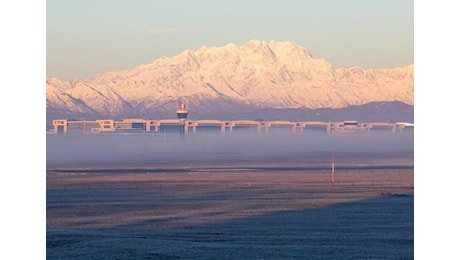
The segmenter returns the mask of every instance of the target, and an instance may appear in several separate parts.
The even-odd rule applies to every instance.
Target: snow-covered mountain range
[[[187,50],[174,57],[160,58],[149,64],[141,65],[128,70],[104,73],[87,80],[63,81],[57,78],[47,78],[46,83],[47,115],[56,117],[68,115],[85,115],[85,117],[117,118],[124,117],[142,117],[155,118],[170,114],[169,118],[174,118],[177,102],[183,102],[187,104],[191,115],[222,114],[234,114],[260,109],[337,109],[362,105],[373,102],[397,102],[414,107],[414,65],[389,69],[364,69],[359,67],[345,68],[334,68],[324,59],[312,57],[308,50],[292,42],[270,42],[251,40],[241,47],[231,43],[220,47],[212,47],[204,46],[195,51]]]

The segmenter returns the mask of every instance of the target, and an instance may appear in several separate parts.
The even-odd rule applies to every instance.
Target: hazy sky
[[[414,0],[286,0],[254,0],[250,1],[238,0],[227,1],[207,0],[176,0],[172,1],[140,0],[133,1],[119,0],[80,0],[76,1],[46,0],[46,75],[68,80],[73,79],[89,78],[99,73],[133,68],[138,65],[150,63],[160,57],[170,57],[178,54],[186,49],[196,50],[203,45],[214,46],[221,46],[231,42],[241,45],[252,39],[268,41],[291,41],[307,48],[314,57],[327,59],[335,68],[358,66],[366,68],[389,68],[414,64]]]

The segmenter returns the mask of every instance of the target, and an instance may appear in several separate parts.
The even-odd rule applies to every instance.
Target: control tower
[[[176,111],[178,119],[180,120],[180,134],[182,135],[186,133],[188,129],[186,122],[188,114],[188,112],[184,103],[180,103],[178,106],[178,110]]]
[[[180,103],[178,106],[177,114],[178,120],[179,118],[181,122],[183,122],[187,119],[188,113],[188,112],[184,103]]]

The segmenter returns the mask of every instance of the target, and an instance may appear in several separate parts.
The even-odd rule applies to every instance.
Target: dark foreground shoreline
[[[208,223],[183,227],[139,230],[126,228],[78,229],[47,229],[47,259],[414,259],[413,195],[406,196],[391,196],[331,205],[327,207],[278,212],[215,223]]]
[[[331,179],[331,167],[318,168],[301,165],[267,166],[241,166],[209,165],[205,167],[174,168],[169,172],[157,167],[147,167],[116,169],[101,168],[79,169],[48,169],[47,174],[47,259],[413,259],[414,249],[414,171],[412,166],[354,166],[335,168],[333,183]]]

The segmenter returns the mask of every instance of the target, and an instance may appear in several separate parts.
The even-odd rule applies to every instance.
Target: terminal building
[[[53,120],[53,129],[47,133],[58,134],[76,133],[81,134],[116,133],[159,133],[161,128],[162,132],[177,131],[182,134],[187,134],[190,130],[193,134],[199,129],[203,131],[214,129],[223,133],[232,132],[239,129],[252,129],[258,133],[266,133],[279,130],[296,132],[311,131],[324,131],[328,133],[344,133],[367,132],[373,130],[390,130],[393,132],[401,132],[406,128],[412,128],[415,126],[411,123],[399,122],[394,123],[380,122],[360,123],[356,121],[330,122],[321,122],[317,121],[305,122],[279,121],[266,121],[244,120],[227,121],[217,120],[188,120],[183,117],[179,117],[176,119],[169,119],[149,120],[136,118],[119,120],[107,119],[91,121],[83,120],[71,120],[63,119]]]
[[[53,120],[53,133],[81,133],[85,134],[90,133],[111,133],[115,132],[128,133],[139,132],[137,133],[146,132],[150,132],[150,121],[142,119],[128,119],[118,120],[108,119],[92,121],[82,120],[72,120],[60,119],[58,120]]]
[[[215,120],[188,120],[188,112],[184,103],[180,103],[176,112],[178,119],[167,119],[149,120],[137,118],[131,118],[119,120],[109,119],[105,119],[92,121],[84,120],[73,120],[61,119],[53,120],[53,129],[49,133],[57,134],[74,133],[79,133],[83,134],[96,133],[158,133],[161,129],[172,128],[179,129],[180,134],[187,134],[191,130],[194,134],[198,129],[215,128],[219,129],[222,133],[235,131],[233,129],[248,128],[255,129],[259,133],[264,132],[268,133],[269,129],[285,128],[292,129],[293,132],[308,130],[319,129],[328,133],[334,132],[341,133],[350,133],[384,129],[389,129],[395,132],[401,132],[405,127],[413,128],[413,123],[398,122],[394,123],[384,122],[361,123],[354,120],[348,120],[341,122],[329,122],[311,121],[301,122],[283,121],[235,120],[231,121]]]

